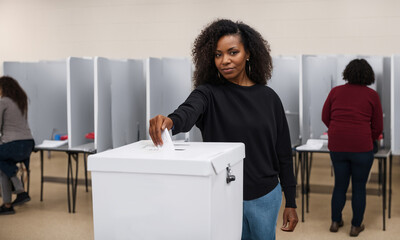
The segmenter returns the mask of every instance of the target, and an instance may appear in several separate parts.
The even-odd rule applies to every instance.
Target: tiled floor
[[[68,213],[66,185],[61,183],[44,183],[44,200],[40,203],[40,168],[39,153],[34,153],[31,159],[31,186],[30,193],[32,200],[24,205],[15,208],[16,215],[0,216],[0,240],[29,239],[45,240],[50,239],[93,239],[93,224],[91,191],[86,192],[83,185],[78,186],[76,213],[72,214]],[[287,233],[278,230],[282,222],[281,212],[278,221],[277,239],[305,239],[310,240],[330,239],[334,240],[350,238],[348,234],[350,230],[351,212],[350,201],[347,202],[343,213],[345,224],[337,233],[330,233],[328,229],[330,225],[330,194],[324,194],[310,193],[310,211],[305,216],[305,222],[299,222],[295,232]],[[358,238],[375,240],[382,239],[388,240],[400,239],[400,205],[399,196],[400,188],[400,159],[395,157],[393,167],[393,184],[392,217],[386,224],[386,231],[382,231],[382,198],[377,196],[367,196],[367,207],[364,221],[366,228]],[[332,186],[333,182],[331,175],[330,164],[328,155],[320,154],[314,156],[313,167],[311,177],[311,185],[317,185]],[[66,177],[67,167],[67,154],[52,152],[50,160],[45,153],[45,175],[60,177]],[[301,219],[301,203],[299,197],[297,201],[299,219]],[[83,180],[83,165],[82,160],[79,169],[79,177]],[[377,188],[377,184],[372,182],[368,184],[368,188]],[[372,170],[376,172],[377,167],[375,162]],[[115,204],[119,204],[117,195]]]

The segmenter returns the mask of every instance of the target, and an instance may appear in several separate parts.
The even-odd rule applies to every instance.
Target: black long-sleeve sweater
[[[189,131],[195,124],[202,132],[203,142],[243,142],[245,146],[244,173],[244,200],[251,200],[261,197],[273,190],[280,180],[286,199],[286,207],[296,207],[295,198],[296,181],[294,177],[290,136],[286,118],[282,104],[277,94],[269,87],[258,84],[246,87],[229,82],[223,85],[213,85],[207,84],[199,86],[192,92],[184,103],[169,116],[174,123],[173,134]]]

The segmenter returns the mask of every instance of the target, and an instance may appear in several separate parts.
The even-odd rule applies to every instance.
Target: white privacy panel
[[[54,134],[67,134],[67,93],[66,89],[67,85],[66,60],[60,61],[21,62],[5,62],[3,67],[5,75],[9,75],[17,80],[28,95],[28,121],[36,144],[40,144],[44,139],[53,139]]]
[[[94,63],[93,59],[89,59],[70,57],[67,60],[67,98],[68,120],[68,143],[70,148],[78,146],[93,141],[85,138],[85,135],[94,131]]]
[[[143,60],[109,60],[109,64],[111,73],[111,94],[112,136],[113,148],[119,147],[136,141],[146,139],[146,84],[144,62]]]
[[[368,56],[364,57],[368,62],[371,66],[374,72],[375,76],[375,83],[370,86],[372,88],[377,91],[380,97],[382,107],[383,115],[384,127],[383,131],[384,141],[384,146],[390,148],[390,138],[391,140],[390,133],[390,64],[388,58],[380,56]]]
[[[370,85],[371,88],[375,90],[379,93],[382,93],[382,86],[384,71],[384,58],[379,56],[364,56],[363,58],[370,64],[374,72],[375,78],[375,83]],[[382,100],[382,95],[381,98]]]
[[[383,70],[381,78],[378,78],[378,82],[377,83],[379,87],[380,88],[378,88],[382,106],[383,112],[384,127],[383,131],[384,145],[385,148],[391,148],[391,100],[390,102],[391,96],[391,88],[390,84],[391,78],[390,79],[391,69],[391,61],[390,57],[383,57]]]
[[[110,65],[108,59],[96,57],[94,61],[94,112],[95,138],[94,145],[97,152],[101,152],[108,149],[112,149],[112,141],[111,100],[111,72]]]
[[[400,155],[400,98],[400,55],[392,55],[391,60],[391,145],[392,151],[394,155]]]
[[[313,138],[320,138],[323,133],[328,129],[321,120],[321,116],[323,105],[328,95],[336,80],[337,68],[337,61],[335,57],[329,56],[318,56],[304,55],[301,56],[300,71],[300,127],[301,143],[305,144],[308,139]]]
[[[152,58],[147,59],[147,72],[146,76],[147,86],[147,121],[146,119],[147,125],[150,119],[159,114],[166,116],[174,111],[178,106],[184,102],[191,92],[191,85],[192,69],[190,60],[185,58],[164,58],[160,59]],[[184,133],[173,136],[173,140],[182,140],[187,139]]]
[[[300,144],[300,135],[299,112],[299,70],[300,62],[299,57],[283,56],[278,57],[273,57],[273,73],[271,78],[268,82],[267,85],[273,89],[279,96],[282,102],[286,115],[290,131],[291,142],[293,146]]]

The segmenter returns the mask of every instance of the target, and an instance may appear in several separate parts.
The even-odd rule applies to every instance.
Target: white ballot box
[[[243,183],[243,160],[245,156],[245,146],[241,143],[203,143],[199,142],[179,143],[174,143],[174,150],[165,150],[156,148],[151,141],[142,141],[89,156],[88,168],[91,172],[92,180],[94,227],[95,240],[106,239],[163,240],[237,240],[241,239],[242,221]]]

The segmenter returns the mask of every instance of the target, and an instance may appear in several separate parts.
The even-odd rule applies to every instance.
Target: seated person
[[[26,92],[20,86],[16,80],[10,77],[4,76],[0,78],[0,181],[3,201],[3,205],[0,206],[0,215],[11,214],[15,213],[13,206],[22,204],[30,200],[29,193],[25,192],[21,181],[16,175],[17,169],[16,163],[28,160],[34,147],[34,141],[27,120],[28,104]],[[12,202],[11,201],[11,183],[14,187],[18,197]]]

